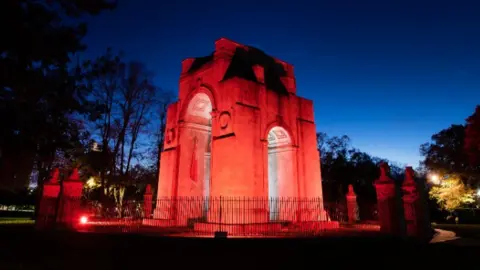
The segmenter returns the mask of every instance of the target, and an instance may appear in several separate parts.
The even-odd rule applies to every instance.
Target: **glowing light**
[[[80,219],[80,224],[86,224],[88,221],[88,217],[84,216],[81,216]]]
[[[87,181],[86,183],[89,188],[93,188],[97,187],[97,185],[96,181],[94,177],[90,177]]]
[[[440,184],[440,177],[436,174],[431,174],[430,177],[429,176],[431,182],[436,185]]]
[[[480,189],[478,189],[476,194],[479,198],[480,196]]]

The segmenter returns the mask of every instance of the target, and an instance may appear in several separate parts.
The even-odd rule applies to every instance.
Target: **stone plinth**
[[[302,208],[297,211],[297,222],[321,221],[329,221],[330,219],[327,213],[324,209],[312,208]]]
[[[152,198],[153,196],[150,183],[149,185],[148,183],[144,196],[144,206],[143,204],[144,212],[144,218],[150,219],[149,218],[151,217],[152,213]]]
[[[307,221],[303,222],[299,222],[291,224],[288,227],[288,232],[302,233],[303,232],[307,233],[328,231],[329,230],[335,230],[340,228],[340,223],[337,221]]]
[[[319,233],[331,230],[336,230],[340,228],[339,222],[321,221],[308,221],[306,222],[295,222],[291,223],[287,222],[273,222],[249,224],[230,224],[204,223],[200,222],[194,224],[194,231],[196,232],[213,233],[217,231],[221,231],[226,232],[230,235],[265,235],[278,235],[284,233],[287,237],[289,232],[297,234],[306,233],[310,234],[315,232]]]
[[[80,216],[82,212],[81,205],[81,201],[83,186],[83,184],[80,180],[78,169],[74,168],[70,177],[62,182],[62,192],[60,200],[59,210],[58,214],[57,221],[63,225],[69,227],[75,227],[79,224]]]
[[[170,219],[143,219],[142,221],[142,225],[146,226],[157,227],[177,227],[177,223],[176,220]]]
[[[206,223],[194,223],[194,231],[198,232],[213,233],[217,231],[227,232],[229,236],[230,235],[250,235],[272,233],[277,232],[277,233],[282,231],[282,225],[279,223],[274,223],[252,224],[228,224]]]
[[[328,221],[329,217],[323,206],[323,202],[322,198],[308,198],[304,199],[300,199],[298,203],[297,217],[296,222],[318,221]]]
[[[59,171],[56,167],[52,172],[48,181],[44,184],[39,206],[39,210],[37,214],[36,222],[35,224],[37,229],[43,229],[51,227],[55,224],[55,220],[57,208],[58,199],[60,192],[60,185],[58,179],[59,175]]]
[[[426,197],[420,195],[421,190],[418,184],[414,178],[414,172],[411,167],[407,167],[405,171],[405,179],[402,185],[403,195],[402,199],[403,199],[404,214],[406,226],[406,232],[408,236],[422,238],[428,237],[431,231],[430,225],[428,221],[428,210],[424,206],[427,204],[421,200]]]
[[[381,174],[379,178],[374,183],[376,189],[377,197],[378,212],[380,227],[382,232],[395,235],[401,235],[402,233],[401,222],[400,218],[404,215],[399,207],[399,202],[400,197],[397,193],[396,187],[394,181],[388,176],[389,170],[389,165],[383,162],[380,166],[380,170]]]
[[[355,223],[358,219],[357,216],[358,210],[357,197],[355,193],[352,185],[348,185],[348,192],[346,195],[347,208],[348,216],[348,222],[351,224]]]
[[[226,209],[223,211],[209,211],[207,220],[212,223],[233,224],[242,224],[261,223],[265,223],[269,221],[269,218],[267,208],[254,208],[244,209],[238,208],[236,209]]]
[[[174,210],[171,206],[167,206],[163,205],[165,206],[159,207],[157,206],[154,211],[153,214],[153,218],[156,219],[173,219],[174,215]]]

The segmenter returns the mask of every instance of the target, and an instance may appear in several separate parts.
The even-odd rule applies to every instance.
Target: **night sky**
[[[85,41],[89,47],[83,57],[88,58],[100,55],[109,46],[126,53],[127,58],[142,61],[156,74],[156,83],[162,88],[177,91],[181,62],[184,58],[209,55],[214,49],[214,41],[222,37],[256,47],[271,55],[294,65],[297,82],[297,94],[313,100],[317,129],[331,135],[349,135],[353,146],[374,155],[417,167],[420,158],[419,145],[430,140],[431,135],[453,124],[462,124],[480,102],[480,2],[470,1],[389,1],[325,1],[305,0],[301,1],[247,0],[240,1],[120,0],[119,7],[114,11],[90,20],[89,31]]]

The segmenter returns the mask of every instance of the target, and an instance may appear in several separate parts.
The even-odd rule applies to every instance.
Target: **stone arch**
[[[192,181],[192,187],[189,192],[190,196],[201,197],[209,197],[211,188],[211,143],[212,137],[211,133],[212,127],[212,111],[215,108],[212,91],[203,87],[201,87],[188,95],[182,107],[181,115],[183,119],[182,125],[183,129],[182,133],[184,137],[182,141],[182,152],[186,157],[185,159],[189,167],[188,176]],[[198,210],[202,209],[201,213],[197,212],[198,217],[206,218],[209,206],[209,200],[199,201]]]
[[[294,136],[290,127],[284,123],[282,123],[278,121],[274,121],[267,125],[267,126],[262,135],[262,140],[264,140],[268,142],[268,136],[270,132],[273,128],[280,128],[284,130],[288,135],[290,139],[290,144],[292,145],[296,145],[296,139]]]
[[[209,85],[202,84],[200,87],[192,91],[187,95],[186,96],[182,103],[182,106],[179,117],[179,120],[185,120],[188,115],[188,110],[192,103],[192,100],[199,97],[198,94],[203,94],[200,96],[206,97],[204,96],[208,97],[209,101],[211,105],[211,110],[216,112],[217,108],[217,101],[216,96],[212,87],[208,86]]]
[[[298,188],[296,185],[297,182],[295,178],[296,158],[296,153],[293,144],[293,140],[289,132],[283,126],[272,126],[267,133],[267,159],[268,169],[267,174],[268,196],[270,198],[269,205],[269,220],[293,220],[294,217],[289,206],[285,206],[282,198],[287,198],[296,197],[296,191]]]
[[[278,126],[273,126],[270,130],[267,135],[267,139],[268,145],[267,143],[268,148],[272,148],[290,145],[292,144],[292,139],[290,135],[287,130],[282,127]]]
[[[200,125],[211,126],[211,122],[212,116],[211,117],[212,107],[212,103],[208,95],[202,92],[198,92],[190,100],[187,105],[184,117],[185,122],[198,124]]]

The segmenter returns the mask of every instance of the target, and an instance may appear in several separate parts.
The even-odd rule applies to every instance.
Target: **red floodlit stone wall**
[[[252,67],[258,82],[249,81],[236,77],[223,80],[237,48],[249,49],[245,46],[223,38],[216,41],[212,61],[202,66],[193,72],[188,72],[195,60],[190,58],[183,61],[179,86],[179,100],[168,107],[165,145],[161,157],[158,199],[187,196],[210,196],[269,197],[273,196],[281,197],[322,198],[322,192],[319,155],[316,144],[316,127],[314,122],[312,101],[297,96],[293,66],[282,61],[276,60],[286,71],[281,80],[289,94],[280,94],[265,87],[263,73],[263,68],[259,65]],[[173,213],[179,206],[163,204],[155,209],[154,218],[180,218]],[[277,187],[274,194],[269,189],[269,173],[277,175]],[[265,215],[267,206],[258,206],[262,209],[253,209],[245,210]],[[205,208],[200,205],[193,215],[203,215]],[[287,143],[274,148],[271,143],[282,140]],[[269,132],[275,127],[280,127],[273,133]],[[293,218],[298,215],[285,213]]]

